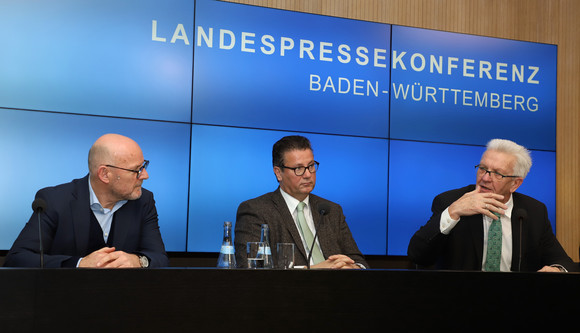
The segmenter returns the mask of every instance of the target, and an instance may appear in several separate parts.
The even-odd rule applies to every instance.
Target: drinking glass
[[[253,269],[260,269],[264,267],[264,263],[265,253],[264,247],[265,243],[261,242],[247,242],[247,267]]]
[[[294,253],[295,247],[294,243],[277,243],[277,255],[276,268],[283,269],[290,269],[294,267]]]

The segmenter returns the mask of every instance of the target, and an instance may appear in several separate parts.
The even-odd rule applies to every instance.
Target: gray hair
[[[516,160],[513,171],[515,176],[516,175],[520,177],[525,178],[530,170],[532,165],[532,161],[530,153],[526,148],[512,141],[503,139],[491,139],[487,144],[487,150],[492,150],[501,152],[509,154],[515,156]]]

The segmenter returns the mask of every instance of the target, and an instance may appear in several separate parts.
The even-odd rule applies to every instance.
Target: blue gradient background
[[[427,86],[503,94],[520,95],[525,97],[534,96],[538,99],[539,111],[506,110],[489,108],[489,95],[487,109],[470,106],[453,105],[451,92],[447,92],[446,102],[442,103],[440,97],[437,103],[423,101],[418,103],[409,97],[405,100],[391,96],[391,138],[483,145],[491,138],[499,137],[513,140],[531,149],[556,150],[556,98],[557,46],[552,45],[483,37],[406,27],[393,26],[393,49],[400,53],[406,50],[405,63],[408,70],[403,70],[398,67],[392,70],[392,83]],[[541,67],[535,78],[541,84],[533,84],[478,78],[477,61],[489,61],[494,65],[498,62],[507,63],[509,68],[507,76],[511,79],[510,70],[511,64]],[[462,77],[461,65],[451,75],[447,75],[445,65],[442,74],[429,74],[429,55],[443,56],[444,64],[447,57],[475,60],[475,78]],[[415,72],[409,65],[411,54],[422,53],[428,62],[423,72]],[[496,73],[494,67],[491,73]]]
[[[196,45],[196,26],[213,27],[216,39],[220,29],[257,33],[255,48],[259,48],[261,34],[271,34],[279,44],[280,36],[333,43],[334,58],[339,44],[359,47],[387,49],[385,63],[390,63],[391,25],[277,10],[208,0],[140,1],[36,1],[0,2],[0,142],[0,154],[3,158],[0,187],[0,249],[8,249],[30,216],[33,197],[38,189],[66,182],[87,175],[87,150],[102,133],[116,132],[136,139],[151,162],[145,187],[155,194],[163,239],[168,251],[217,252],[221,243],[223,221],[234,221],[238,203],[278,188],[271,166],[272,143],[287,134],[304,134],[312,140],[315,159],[321,163],[314,193],[341,204],[355,239],[363,253],[370,255],[404,255],[411,234],[430,217],[431,200],[440,192],[474,182],[474,169],[487,141],[495,136],[514,139],[534,149],[532,171],[519,191],[535,197],[547,204],[551,220],[555,226],[555,46],[463,35],[393,26],[393,45],[409,52],[420,51],[536,65],[539,60],[549,65],[540,91],[525,91],[521,95],[544,94],[541,112],[496,115],[497,111],[464,109],[389,99],[389,93],[374,97],[309,91],[309,75],[331,76],[336,84],[338,77],[378,81],[383,89],[390,89],[389,68],[346,64],[298,58],[298,45],[285,56],[240,52],[239,38],[233,51]],[[453,84],[468,89],[514,92],[514,86],[445,78],[393,70],[393,82],[424,82],[433,86]],[[182,24],[190,45],[180,40],[170,42],[177,25]],[[152,20],[157,20],[157,37],[166,38],[166,42],[152,41]],[[444,131],[444,121],[451,121],[452,131]]]
[[[50,113],[44,112],[0,109],[0,156],[4,156],[0,180],[0,249],[8,249],[31,215],[31,205],[36,191],[43,187],[52,186],[83,177],[88,174],[88,150],[96,139],[104,133],[117,133],[131,137],[139,143],[144,153],[145,158],[151,161],[149,168],[150,179],[145,181],[143,186],[154,193],[158,212],[161,231],[167,249],[171,251],[185,251],[185,237],[187,218],[187,200],[188,194],[190,126],[185,124]]]
[[[432,200],[437,195],[448,190],[463,187],[470,184],[475,184],[476,174],[474,166],[478,164],[485,149],[485,146],[476,146],[391,140],[390,147],[389,199],[388,228],[388,254],[393,255],[406,255],[409,240],[416,230],[427,222],[432,214],[431,209]],[[517,192],[531,196],[543,202],[548,208],[548,216],[555,231],[555,192],[556,152],[531,151],[533,165],[530,172]]]
[[[197,1],[195,27],[214,28],[214,47],[209,49],[204,42],[195,48],[193,120],[197,123],[336,134],[357,135],[386,138],[388,134],[388,93],[373,97],[308,90],[310,74],[320,75],[323,86],[327,77],[331,76],[336,88],[340,76],[351,80],[360,79],[380,82],[379,87],[388,90],[389,74],[390,25],[381,24],[276,10],[211,1]],[[353,56],[355,47],[364,46],[369,49],[378,48],[386,50],[385,69],[370,65],[360,66],[352,58],[350,63],[344,64],[335,59],[331,62],[321,61],[317,58],[318,45],[320,41],[333,43],[333,58],[338,55],[337,47],[341,44],[350,45]],[[236,34],[236,46],[231,50],[218,49],[219,29],[230,30]],[[255,53],[241,52],[241,32],[256,33]],[[259,52],[261,35],[271,35],[275,38],[276,52],[270,56]],[[315,46],[313,52],[316,60],[299,57],[299,39],[311,40]],[[281,36],[291,38],[296,42],[294,48],[281,57],[279,48]]]
[[[193,1],[170,1],[166,2],[133,0],[113,1],[79,1],[71,0],[49,1],[3,1],[0,5],[0,28],[2,32],[0,58],[0,107],[56,111],[63,112],[189,122],[191,118],[191,97],[192,47],[178,42],[174,44],[152,42],[152,20],[158,20],[158,35],[169,35],[168,42],[176,26],[164,26],[165,21],[193,25]]]
[[[213,231],[222,229],[223,221],[235,221],[237,207],[241,202],[275,190],[278,186],[272,167],[272,144],[284,136],[298,133],[206,126],[194,126],[192,141],[192,162],[189,235],[188,251],[202,251],[215,248],[215,244],[220,244],[222,235]],[[383,139],[361,138],[316,134],[308,135],[314,150],[314,158],[321,164],[317,173],[317,182],[313,193],[338,203],[342,206],[349,226],[359,246],[360,250],[367,254],[385,254],[386,244],[386,217],[388,162],[388,148],[387,141]]]

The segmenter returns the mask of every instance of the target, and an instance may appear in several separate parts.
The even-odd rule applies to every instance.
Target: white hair
[[[503,139],[491,139],[487,144],[487,150],[492,150],[506,153],[512,155],[516,158],[516,162],[514,166],[514,175],[525,178],[530,170],[532,165],[532,161],[530,153],[526,148],[512,141]]]

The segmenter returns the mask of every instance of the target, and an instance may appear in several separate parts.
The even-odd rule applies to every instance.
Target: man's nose
[[[490,171],[486,171],[482,176],[482,180],[483,179],[487,181],[491,181],[492,180],[491,176],[491,172]],[[483,178],[488,177],[485,179]]]
[[[146,169],[143,169],[140,175],[139,174],[139,179],[141,179],[145,180],[149,178],[149,177],[148,173]]]

